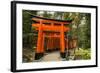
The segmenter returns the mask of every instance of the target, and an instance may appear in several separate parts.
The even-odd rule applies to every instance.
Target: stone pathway
[[[44,56],[42,59],[42,61],[61,61],[60,54],[57,50],[56,52],[48,53],[45,55]]]

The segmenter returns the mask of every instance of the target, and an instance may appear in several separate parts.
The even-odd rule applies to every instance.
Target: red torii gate
[[[35,16],[31,19],[35,21],[35,23],[32,23],[32,27],[35,27],[35,30],[39,31],[38,32],[38,36],[37,45],[35,57],[36,60],[41,58],[43,55],[45,51],[44,48],[45,38],[48,38],[49,40],[47,44],[47,48],[48,47],[52,49],[60,45],[59,49],[60,47],[60,53],[62,58],[65,58],[65,47],[69,47],[67,46],[69,45],[65,44],[65,37],[64,32],[67,32],[71,29],[67,26],[64,26],[69,24],[73,21],[71,20],[64,20],[50,19],[45,18],[36,16]],[[58,43],[57,40],[53,40],[56,38],[60,39],[59,43],[61,43],[59,45],[55,43]],[[67,42],[67,39],[66,40]]]

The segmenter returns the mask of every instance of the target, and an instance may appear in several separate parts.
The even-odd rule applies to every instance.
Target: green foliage
[[[32,28],[31,24],[32,26],[32,21],[31,17],[32,19],[32,14],[35,15],[37,11],[25,10],[22,11],[23,17],[23,47],[26,48],[27,47],[29,49],[33,49],[31,48],[37,44],[33,42],[35,38],[36,39],[37,39],[34,35],[34,33],[32,33],[32,30],[36,28]],[[36,41],[36,40],[35,39],[35,41]]]
[[[67,18],[64,20],[70,21],[74,19],[68,17],[69,18]]]
[[[33,49],[31,48],[36,45],[36,41],[35,43],[36,39],[38,38],[33,35],[35,34],[30,34],[32,33],[28,34],[24,34],[23,37],[23,48]],[[34,40],[35,38],[35,41]],[[34,42],[33,43],[33,41],[34,41]]]
[[[87,59],[91,59],[91,53],[90,49],[84,49],[80,48],[76,50],[75,51],[75,57],[77,60],[77,56],[80,56],[80,59],[87,60]]]
[[[86,19],[85,20],[85,24],[79,28],[82,28],[80,30],[80,34],[79,32],[80,35],[80,39],[79,37],[80,43],[82,48],[87,48],[85,49],[90,48],[91,48],[91,22],[90,18],[91,20],[91,15],[87,13],[88,14],[84,14],[84,16]]]
[[[49,13],[46,12],[48,11],[44,11],[43,17],[47,18],[51,18],[51,14]]]
[[[30,33],[32,31],[31,27],[32,23],[32,19],[30,18],[32,18],[32,14],[35,15],[36,13],[36,11],[27,10],[23,10],[23,33]]]

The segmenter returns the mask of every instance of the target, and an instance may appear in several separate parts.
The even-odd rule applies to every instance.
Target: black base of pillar
[[[66,58],[66,53],[64,52],[65,53],[60,53],[60,55],[62,58]]]
[[[39,60],[42,56],[43,57],[44,54],[42,53],[35,53],[35,60]]]

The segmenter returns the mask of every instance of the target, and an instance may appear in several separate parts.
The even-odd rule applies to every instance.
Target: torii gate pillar
[[[43,56],[44,52],[44,47],[43,49],[44,45],[44,38],[42,28],[42,21],[40,21],[40,25],[39,29],[38,34],[37,47],[35,55],[35,59],[37,60],[41,58]]]
[[[66,53],[65,52],[65,46],[64,33],[64,24],[61,24],[61,28],[60,37],[60,53],[62,58],[65,58]]]

